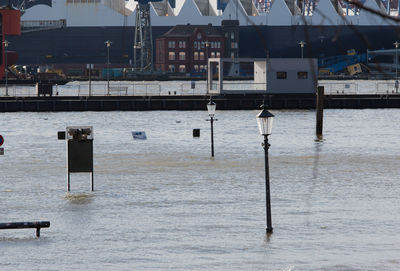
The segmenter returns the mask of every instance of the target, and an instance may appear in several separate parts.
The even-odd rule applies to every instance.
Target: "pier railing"
[[[378,82],[377,85],[376,89],[377,89],[376,93],[379,94],[393,94],[397,93],[396,90],[396,86],[394,81],[390,81],[386,82]]]
[[[342,95],[347,94],[351,95],[358,94],[358,84],[354,83],[340,83],[322,82],[324,83],[319,83],[320,86],[324,86],[325,91],[324,89],[326,95]]]
[[[224,81],[223,86],[224,93],[233,93],[238,92],[243,93],[243,91],[245,91],[249,93],[254,92],[256,92],[265,91],[266,87],[266,83],[254,83],[250,81],[249,82],[233,81]]]
[[[193,84],[189,82],[184,82],[176,84],[161,83],[152,83],[142,82],[126,83],[110,82],[110,86],[107,90],[107,83],[103,82],[99,83],[95,82],[90,85],[86,82],[81,82],[77,83],[73,83],[61,86],[55,85],[53,88],[53,96],[108,96],[106,95],[115,96],[165,96],[176,95],[180,96],[201,95],[206,95],[206,82],[196,82]],[[28,97],[37,96],[36,90],[35,86],[24,86],[8,85],[8,94],[12,97]],[[5,96],[6,91],[4,85],[0,89],[0,96]]]
[[[72,82],[66,85],[53,86],[53,96],[152,96],[182,96],[203,95],[207,94],[206,81],[199,81],[191,82],[185,81],[179,82],[175,81],[155,82],[116,82],[112,81],[109,90],[107,90],[107,82],[94,82],[89,86],[89,82]],[[318,86],[324,86],[325,90],[325,95],[344,95],[367,94],[396,94],[395,80],[365,81],[359,82],[332,82],[320,81]],[[224,81],[224,91],[231,93],[241,92],[245,90],[251,93],[252,91],[257,92],[261,91],[265,89],[265,84],[242,81]],[[8,85],[8,94],[12,97],[32,97],[37,95],[35,86],[24,86]],[[5,96],[6,91],[4,85],[0,87],[0,97]]]

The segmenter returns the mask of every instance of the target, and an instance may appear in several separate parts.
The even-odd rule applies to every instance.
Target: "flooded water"
[[[43,113],[0,113],[0,133],[5,137],[5,155],[0,157],[0,222],[46,220],[51,222],[51,228],[42,229],[40,239],[36,238],[34,229],[0,231],[0,270],[291,270],[400,270],[399,246],[400,204],[399,198],[400,128],[396,121],[400,110],[325,110],[324,141],[315,141],[315,113],[311,111],[273,111],[276,117],[270,141],[270,168],[273,235],[265,236],[265,201],[264,156],[255,118],[257,111],[217,111],[215,126],[215,159],[210,158],[210,129],[206,111]],[[71,125],[93,125],[94,131],[95,192],[90,192],[90,180],[87,174],[72,174],[71,193],[67,193],[65,142],[57,140],[57,132]],[[133,140],[131,131],[146,131],[148,139],[144,141]],[[194,128],[201,128],[201,138],[194,139],[191,133]]]

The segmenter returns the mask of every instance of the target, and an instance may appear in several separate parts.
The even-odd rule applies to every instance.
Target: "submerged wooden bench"
[[[21,229],[32,228],[36,228],[36,236],[39,237],[40,237],[40,229],[43,228],[49,228],[50,226],[50,222],[48,221],[39,221],[35,222],[18,222],[4,223],[0,223],[0,230],[3,229]]]

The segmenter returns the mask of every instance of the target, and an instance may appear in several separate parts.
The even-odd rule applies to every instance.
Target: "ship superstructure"
[[[188,24],[221,26],[222,20],[238,20],[240,24],[240,57],[298,57],[300,53],[299,41],[306,41],[305,56],[323,56],[339,54],[345,54],[348,49],[363,51],[371,49],[391,48],[394,41],[400,38],[397,30],[399,14],[398,0],[371,0],[359,1],[333,0],[177,0],[164,0],[150,3],[150,10],[153,38],[160,36],[176,25]],[[23,8],[22,25],[22,36],[15,40],[14,49],[20,53],[20,62],[29,63],[97,63],[104,62],[105,53],[104,41],[112,39],[113,43],[110,51],[113,62],[133,63],[133,40],[137,2],[132,0],[12,0],[12,5]],[[6,4],[9,0],[0,0],[0,4]]]
[[[391,21],[362,8],[371,9],[383,15],[395,18],[399,16],[399,8],[398,1],[383,2],[379,0],[366,0],[362,2],[353,2],[329,0],[230,0],[224,4],[222,0],[186,0],[174,2],[164,0],[151,3],[152,25],[157,26],[171,26],[188,23],[195,24],[209,24],[220,25],[222,20],[231,19],[239,20],[241,25],[279,25],[283,26],[298,25],[376,25],[384,24],[393,25]],[[51,1],[45,0],[29,1],[13,0],[14,6],[23,8],[22,27],[43,26],[50,23],[57,24],[56,21],[63,21],[66,27],[134,26],[137,2],[133,0],[55,0]],[[8,1],[2,0],[2,4]]]

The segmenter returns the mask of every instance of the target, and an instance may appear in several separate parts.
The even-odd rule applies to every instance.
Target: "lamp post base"
[[[266,233],[268,234],[272,234],[273,232],[273,228],[266,228]]]

